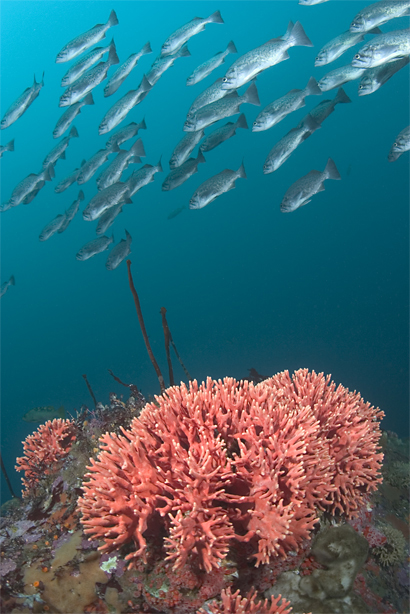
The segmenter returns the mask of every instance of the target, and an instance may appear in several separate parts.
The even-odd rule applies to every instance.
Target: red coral
[[[208,603],[206,609],[202,608],[196,614],[290,614],[293,608],[288,608],[290,602],[283,599],[280,594],[277,598],[272,597],[263,601],[256,602],[256,591],[251,592],[247,597],[241,597],[238,590],[232,594],[230,588],[221,592],[221,600],[222,602],[220,606],[215,602]],[[281,600],[282,604],[278,605]]]
[[[133,541],[136,548],[126,556],[131,566],[137,556],[146,560],[148,523],[154,518],[162,524],[168,557],[176,570],[189,562],[208,572],[219,567],[235,540],[252,544],[257,565],[301,549],[317,520],[317,508],[353,516],[363,502],[365,495],[377,486],[382,455],[377,453],[380,432],[378,420],[384,414],[362,401],[360,396],[330,382],[330,378],[300,369],[292,378],[285,372],[257,385],[228,378],[217,382],[209,379],[199,387],[196,381],[170,388],[153,403],[146,405],[139,418],[134,418],[129,430],[122,429],[123,435],[106,434],[100,439],[102,449],[96,461],[92,461],[79,505],[86,534],[105,540],[101,550],[110,550]]]
[[[16,459],[17,464],[15,467],[16,471],[25,471],[25,478],[22,478],[22,482],[25,489],[22,496],[27,496],[30,490],[35,488],[36,485],[43,476],[54,472],[56,468],[57,463],[68,454],[74,440],[76,439],[74,423],[70,420],[54,419],[53,421],[49,421],[39,427],[37,431],[27,437],[23,443],[23,447],[25,455]]]

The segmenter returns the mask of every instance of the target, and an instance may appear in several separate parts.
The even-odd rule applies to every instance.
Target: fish
[[[60,98],[59,107],[71,106],[72,105],[80,100],[94,88],[102,82],[107,76],[108,71],[111,66],[119,63],[119,60],[114,43],[110,48],[107,61],[105,62],[101,62],[86,72],[71,85],[67,88]]]
[[[80,190],[77,198],[65,212],[64,220],[59,228],[57,232],[60,234],[65,231],[69,224],[78,212],[80,204],[85,198],[84,194],[82,190]]]
[[[53,132],[53,138],[57,138],[61,136],[68,128],[74,120],[77,115],[81,112],[81,108],[86,105],[94,105],[94,100],[91,92],[80,101],[68,107],[68,108],[63,114],[58,121]]]
[[[353,67],[360,68],[372,68],[401,58],[410,54],[410,28],[406,29],[393,31],[379,35],[364,45],[355,55],[351,63]]]
[[[166,39],[161,48],[161,55],[162,57],[175,54],[191,37],[203,31],[208,23],[224,23],[219,10],[218,10],[207,18],[196,17],[186,24],[176,30]]]
[[[235,183],[238,178],[246,178],[246,174],[243,162],[237,171],[226,169],[208,179],[197,188],[189,202],[189,209],[201,209],[223,194],[230,190],[235,188]]]
[[[127,77],[135,67],[142,56],[146,54],[153,53],[149,42],[147,42],[139,52],[130,55],[127,59],[114,73],[109,79],[104,89],[104,97],[110,96],[116,92]]]
[[[105,211],[105,212],[99,219],[96,230],[96,234],[100,235],[104,234],[107,229],[113,224],[116,218],[122,211],[124,203],[121,202],[116,205],[112,207]]]
[[[323,172],[313,170],[293,183],[286,192],[281,202],[280,209],[282,213],[291,212],[311,202],[312,197],[319,192],[324,190],[323,182],[328,179],[338,180],[342,179],[333,160],[330,157]]]
[[[58,214],[55,218],[44,227],[39,236],[39,240],[43,242],[48,239],[56,233],[62,225],[65,219],[65,214]]]
[[[310,114],[308,114],[300,127],[295,128],[290,131],[276,143],[269,153],[265,161],[263,168],[263,173],[268,174],[273,172],[279,168],[290,156],[300,144],[310,136],[316,130],[321,127]]]
[[[253,123],[252,132],[258,132],[269,129],[278,123],[289,114],[305,105],[305,97],[309,95],[321,95],[322,93],[315,78],[311,77],[303,90],[298,89],[294,89],[290,91],[284,96],[274,101],[265,107],[258,115]]]
[[[288,48],[295,46],[305,46],[312,47],[313,45],[305,33],[303,28],[299,21],[294,24],[290,20],[286,33],[280,38],[275,38],[270,40],[266,43],[246,53],[236,60],[227,71],[225,75],[222,79],[222,89],[238,88],[250,81],[263,71],[285,60],[289,59]]]
[[[260,107],[260,102],[257,89],[255,83],[252,83],[241,97],[235,92],[201,108],[192,116],[188,116],[183,126],[183,130],[188,132],[197,131],[206,127],[220,120],[238,113],[240,113],[240,106],[245,103],[253,104]]]
[[[298,4],[304,6],[311,6],[323,3],[329,1],[327,0],[299,0]]]
[[[210,74],[223,63],[225,62],[225,59],[228,54],[236,54],[237,50],[235,45],[233,41],[230,41],[227,46],[226,50],[222,52],[219,52],[196,68],[192,73],[187,79],[186,84],[187,86],[191,86],[201,81],[205,78]]]
[[[348,82],[352,81],[361,77],[364,73],[364,68],[355,67],[350,64],[340,67],[335,69],[327,73],[319,80],[318,85],[322,92],[330,90],[340,86]]]
[[[375,92],[383,85],[397,72],[409,63],[409,55],[402,58],[373,68],[366,69],[362,77],[358,87],[358,95],[361,96],[368,95]]]
[[[125,231],[126,239],[122,239],[111,251],[108,257],[106,262],[106,266],[107,270],[112,270],[116,269],[119,265],[131,252],[131,248],[132,238],[126,229]]]
[[[396,138],[392,146],[388,155],[388,159],[391,163],[396,160],[405,152],[410,150],[410,126],[408,126],[402,130]]]
[[[114,242],[114,234],[110,238],[104,235],[92,240],[87,243],[78,251],[76,255],[76,259],[82,261],[87,260],[92,257],[108,249],[110,244]]]
[[[197,158],[190,158],[186,161],[180,166],[170,172],[165,179],[162,185],[162,191],[168,191],[172,190],[181,185],[191,177],[194,173],[198,172],[198,167],[197,169],[199,163],[205,163],[206,161],[201,151],[199,151]]]
[[[315,60],[315,66],[322,66],[330,63],[337,59],[346,51],[350,48],[363,41],[365,36],[366,32],[352,32],[349,30],[344,32],[327,43],[319,52]],[[378,34],[382,34],[381,30],[378,28],[374,28],[367,33]]]
[[[110,148],[115,141],[118,146],[137,135],[140,129],[147,129],[145,118],[140,123],[132,122],[112,135],[106,143],[106,147]]]
[[[60,193],[64,191],[74,183],[77,181],[78,174],[80,173],[81,167],[85,164],[86,160],[84,159],[83,159],[79,168],[74,169],[74,171],[69,175],[60,181],[54,189],[55,193]]]
[[[13,152],[14,150],[14,139],[11,139],[6,145],[2,146],[0,146],[0,158],[2,157],[4,153],[8,151]]]
[[[9,200],[2,205],[2,212],[10,208],[18,205],[31,193],[36,189],[40,182],[51,181],[55,174],[53,165],[51,163],[48,167],[37,174],[32,173],[25,178],[15,187]]]
[[[0,129],[5,129],[11,125],[24,114],[29,107],[38,96],[44,84],[44,73],[43,71],[42,81],[37,83],[35,75],[34,76],[34,81],[31,87],[25,89],[23,93],[18,97],[8,109],[1,121],[0,125]]]
[[[58,159],[66,159],[65,152],[69,144],[70,139],[79,137],[77,129],[73,126],[70,131],[69,135],[63,138],[47,155],[44,159],[42,165],[43,165],[43,169],[47,168],[51,164],[55,164]]]
[[[112,10],[108,20],[105,24],[96,24],[93,28],[78,36],[65,45],[58,54],[56,58],[56,63],[62,63],[70,61],[81,54],[104,38],[108,29],[119,24],[119,22],[116,14],[114,10]]]
[[[128,182],[118,182],[98,192],[91,200],[83,212],[83,219],[87,221],[92,221],[100,217],[105,211],[121,202],[132,203],[132,202],[129,196],[129,186]]]
[[[141,163],[141,156],[145,157],[145,152],[142,140],[138,139],[128,151],[126,150],[119,149],[116,140],[113,144],[117,147],[118,153],[114,160],[110,164],[99,176],[96,181],[99,191],[119,181],[124,170],[132,163]]]
[[[90,68],[100,60],[104,55],[110,51],[111,47],[115,46],[114,37],[106,47],[96,47],[87,54],[76,61],[69,69],[61,80],[61,86],[66,87],[74,83],[78,79]]]
[[[163,172],[163,170],[160,157],[159,163],[155,166],[149,164],[145,164],[141,169],[134,171],[127,181],[129,188],[129,196],[130,198],[138,191],[143,187],[149,183],[154,181],[154,175],[158,172]]]
[[[340,103],[350,103],[352,102],[345,92],[342,87],[340,87],[334,99],[327,99],[321,102],[308,113],[318,124],[322,124],[323,121],[333,112],[336,105]],[[300,128],[305,120],[307,116],[302,120],[297,127]]]
[[[35,189],[31,192],[22,200],[22,204],[26,205],[31,203],[33,199],[37,196],[38,192],[43,188],[45,184],[45,180],[41,180],[37,185]]]
[[[223,126],[215,130],[207,136],[201,144],[199,148],[201,152],[205,152],[209,151],[213,149],[222,143],[235,135],[237,128],[248,129],[248,126],[245,115],[242,113],[239,117],[235,123],[229,122]]]
[[[13,274],[9,279],[8,281],[2,283],[0,289],[0,298],[8,291],[9,287],[14,286],[15,286],[15,278]]]
[[[187,208],[186,205],[184,205],[175,209],[168,214],[167,219],[169,220],[174,218]]]
[[[24,421],[34,423],[43,423],[53,419],[58,418],[64,419],[66,415],[65,411],[64,406],[60,406],[57,410],[52,406],[42,406],[33,408],[26,412],[22,418]]]
[[[410,0],[383,0],[379,2],[375,2],[361,10],[354,18],[350,26],[350,32],[366,32],[377,26],[379,26],[395,18],[410,15]]]
[[[197,110],[236,91],[235,89],[231,89],[227,90],[222,88],[222,78],[219,78],[211,85],[207,88],[200,94],[196,97],[188,111],[187,116],[193,116]]]
[[[151,84],[144,75],[142,80],[138,88],[134,90],[131,90],[116,102],[107,112],[104,116],[99,126],[98,130],[100,135],[105,134],[109,132],[125,119],[130,110],[140,103],[148,92],[153,88]]]
[[[191,54],[186,44],[174,54],[164,57],[158,56],[155,60],[146,76],[151,85],[155,85],[165,71],[169,69],[174,64],[175,60],[181,57],[187,57],[191,55]]]
[[[77,177],[77,183],[81,185],[89,181],[92,177],[102,165],[106,162],[108,158],[112,153],[120,151],[118,146],[115,142],[111,149],[101,149],[94,154],[83,166],[80,172]]]
[[[182,165],[189,157],[191,153],[195,147],[204,136],[204,131],[202,128],[201,130],[190,132],[185,135],[179,142],[174,149],[169,162],[170,169],[174,169]]]

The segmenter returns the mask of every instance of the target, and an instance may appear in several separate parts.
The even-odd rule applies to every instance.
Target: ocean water
[[[409,345],[409,153],[390,164],[386,157],[397,134],[409,124],[409,69],[403,69],[372,96],[357,97],[357,80],[343,86],[353,104],[338,105],[332,115],[275,173],[263,175],[263,163],[272,146],[322,100],[335,97],[336,90],[306,99],[306,105],[266,132],[239,130],[236,136],[205,155],[206,163],[182,186],[170,192],[160,191],[174,147],[184,135],[182,128],[190,103],[239,56],[227,56],[226,63],[197,85],[188,88],[185,83],[194,68],[234,40],[239,55],[285,32],[289,20],[300,20],[314,47],[296,47],[289,50],[290,59],[263,72],[256,81],[262,107],[243,105],[249,127],[263,107],[293,88],[303,88],[312,74],[318,79],[330,70],[349,62],[358,48],[350,49],[331,65],[314,68],[315,55],[325,43],[348,28],[355,14],[369,2],[331,1],[312,7],[299,6],[295,0],[277,1],[151,2],[2,1],[1,6],[1,117],[20,94],[45,72],[45,86],[27,112],[1,135],[2,145],[15,138],[15,151],[1,158],[1,202],[7,201],[15,185],[29,173],[39,173],[44,157],[57,144],[51,133],[64,110],[58,107],[60,82],[70,63],[55,64],[55,56],[66,43],[95,24],[105,22],[114,8],[120,22],[99,45],[106,45],[113,35],[121,63],[149,40],[154,53],[144,56],[114,96],[103,98],[104,82],[93,91],[95,106],[84,107],[74,122],[79,134],[56,165],[56,176],[28,206],[20,205],[1,214],[1,282],[14,275],[17,283],[1,299],[1,453],[15,490],[19,492],[20,478],[13,469],[16,456],[22,455],[21,441],[38,426],[21,420],[31,407],[63,404],[69,414],[92,402],[82,376],[86,374],[98,400],[107,403],[109,392],[128,393],[107,373],[109,368],[125,382],[134,382],[146,397],[159,393],[158,381],[146,351],[129,287],[125,260],[114,272],[105,269],[106,252],[84,262],[76,261],[75,253],[95,235],[96,222],[85,222],[79,212],[65,232],[40,243],[38,237],[43,227],[72,203],[80,190],[76,183],[60,195],[54,192],[55,184],[106,144],[109,135],[98,136],[98,125],[109,107],[129,90],[137,87],[169,34],[195,16],[205,17],[219,9],[226,24],[211,24],[187,43],[192,57],[178,59],[119,127],[145,118],[148,130],[140,132],[147,155],[142,162],[156,164],[162,155],[164,172],[135,196],[108,232],[119,242],[126,228],[132,237],[132,270],[153,351],[168,382],[160,308],[165,307],[174,342],[191,375],[196,378],[246,377],[251,367],[268,376],[282,370],[304,367],[324,372],[386,412],[383,428],[408,435]],[[289,185],[313,169],[323,170],[329,157],[333,157],[343,180],[329,181],[308,205],[290,214],[281,214],[279,205]],[[187,203],[202,181],[226,168],[238,169],[243,159],[248,179],[238,179],[235,188],[200,211],[186,209],[174,219],[167,219],[171,212]],[[96,193],[95,177],[83,186],[85,198],[80,211]],[[408,27],[408,17],[382,25],[383,32]],[[183,371],[174,359],[175,382],[186,379]],[[2,501],[10,496],[2,480]],[[124,172],[127,178],[137,165]]]

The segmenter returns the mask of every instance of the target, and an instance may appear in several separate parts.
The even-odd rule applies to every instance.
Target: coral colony
[[[24,472],[22,502],[14,498],[0,525],[2,595],[1,612],[124,612],[171,614],[280,614],[318,612],[400,612],[370,587],[370,573],[385,574],[389,564],[402,565],[408,548],[401,532],[389,522],[377,522],[376,509],[371,502],[380,490],[382,462],[380,421],[384,413],[323,375],[302,368],[291,375],[286,371],[257,383],[230,378],[170,387],[148,404],[133,386],[133,395],[126,403],[111,395],[111,405],[81,412],[75,420],[56,419],[43,425],[24,442],[24,456],[17,459],[16,470]],[[389,471],[403,482],[404,471],[396,454]]]

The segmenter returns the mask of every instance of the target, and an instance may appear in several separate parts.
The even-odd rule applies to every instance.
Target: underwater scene
[[[260,614],[405,613],[409,611],[409,300],[410,0],[368,0],[176,1],[1,1],[1,37],[1,280],[1,421],[0,612],[17,613]]]

